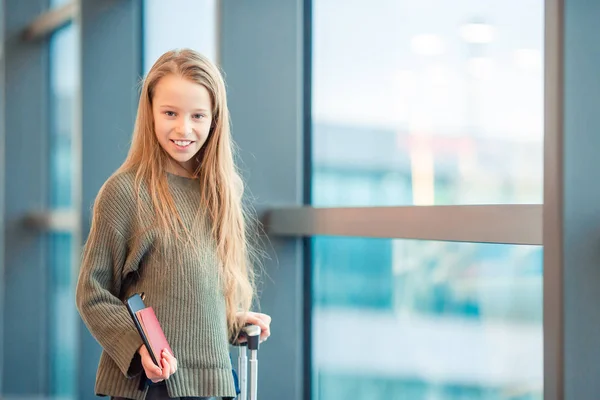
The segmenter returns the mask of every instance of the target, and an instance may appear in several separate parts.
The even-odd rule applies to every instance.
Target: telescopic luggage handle
[[[242,330],[242,336],[244,336],[248,339],[246,343],[241,343],[239,347],[238,368],[240,383],[240,393],[239,400],[257,400],[257,385],[258,381],[257,377],[258,369],[258,362],[257,355],[259,346],[261,329],[256,325],[247,325]],[[247,370],[248,365],[247,352],[246,348],[250,350],[250,374],[249,391],[248,389]]]

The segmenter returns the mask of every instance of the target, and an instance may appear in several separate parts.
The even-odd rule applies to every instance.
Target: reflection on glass
[[[55,8],[69,3],[72,3],[76,0],[51,0],[50,3],[51,8]]]
[[[49,274],[50,297],[49,318],[50,328],[49,335],[50,391],[53,398],[60,398],[64,400],[75,399],[77,394],[77,347],[78,343],[77,332],[77,323],[73,283],[71,254],[73,248],[72,235],[67,233],[57,233],[48,235],[49,244],[48,255],[50,269]]]
[[[541,247],[360,238],[318,237],[313,239],[313,372],[313,400],[376,400],[401,399],[424,400],[541,400],[543,396],[542,269],[542,252]]]
[[[159,56],[169,50],[177,48],[191,48],[200,52],[216,63],[217,53],[217,43],[216,24],[217,0],[144,0],[144,71],[147,72]],[[165,21],[171,22],[165,25]]]
[[[351,0],[314,0],[313,5],[313,109],[313,167],[315,182],[313,204],[319,206],[344,206],[537,203],[542,202],[543,78],[543,30],[544,2],[540,0],[508,0],[500,3],[469,0],[379,0],[372,4]]]
[[[79,83],[76,63],[78,49],[76,45],[77,38],[74,25],[70,25],[53,34],[50,40],[50,83],[51,87],[50,94],[51,119],[50,142],[50,170],[51,194],[50,203],[53,208],[67,208],[72,206],[72,181],[73,177],[72,150],[76,90]]]
[[[74,115],[77,105],[75,100],[79,84],[77,32],[75,25],[69,25],[52,34],[50,41],[50,91],[51,125],[49,143],[50,152],[49,157],[50,205],[52,209],[70,209],[73,205],[73,167],[72,144],[74,132]],[[73,239],[71,233],[50,233],[48,237],[48,262],[49,330],[48,347],[49,351],[50,391],[52,397],[68,399],[76,398],[77,366],[77,312],[75,308],[74,280],[73,275]]]

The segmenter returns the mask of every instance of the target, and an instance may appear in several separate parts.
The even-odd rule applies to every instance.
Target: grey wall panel
[[[81,0],[82,46],[82,186],[82,236],[85,241],[89,230],[92,204],[102,184],[123,161],[128,151],[137,106],[139,81],[142,71],[141,42],[141,1],[117,0],[107,1]],[[101,348],[89,333],[85,325],[81,323],[81,334],[79,392],[79,399],[93,399],[96,370]]]
[[[598,22],[600,18],[600,2],[593,0],[564,0],[564,136],[562,144],[563,168],[563,233],[564,347],[564,383],[565,399],[596,399],[600,390],[600,381],[597,377],[600,369],[600,314],[597,310],[600,303],[600,187],[598,180],[600,169],[598,154],[600,147],[600,54],[600,45],[598,41]],[[553,296],[548,291],[545,296]]]
[[[303,198],[303,34],[303,2],[299,0],[263,0],[248,2],[233,0],[222,0],[221,5],[221,63],[226,76],[234,137],[239,147],[247,187],[259,213],[274,205],[301,205]],[[273,336],[260,348],[259,397],[266,400],[283,398],[297,400],[303,397],[303,295],[302,241],[298,239],[272,239],[268,247],[271,257],[265,265],[267,275],[262,286],[261,301],[262,310],[273,316]]]
[[[7,101],[5,111],[4,165],[5,215],[3,227],[5,243],[4,264],[4,343],[2,389],[3,397],[44,394],[47,386],[46,341],[47,333],[45,241],[43,235],[36,231],[28,230],[23,226],[23,218],[27,212],[44,208],[47,201],[47,164],[48,56],[47,47],[44,42],[24,43],[20,36],[24,27],[46,8],[46,2],[39,0],[26,1],[6,0],[3,7],[9,12],[9,18],[5,18],[5,97]]]
[[[5,193],[4,189],[5,185],[5,171],[6,167],[5,158],[5,109],[6,105],[5,100],[5,89],[6,85],[5,76],[5,51],[4,47],[5,27],[4,23],[5,17],[4,0],[0,4],[0,360],[4,360],[4,303],[5,283],[5,255],[4,251],[5,239],[4,233]],[[0,394],[3,393],[3,380],[4,374],[3,361],[0,361]]]
[[[596,399],[600,390],[600,382],[596,377],[600,367],[600,315],[597,311],[597,305],[600,301],[600,200],[600,186],[596,183],[600,168],[597,153],[600,143],[600,115],[597,110],[600,102],[600,46],[597,42],[597,22],[600,18],[600,3],[592,0],[546,0],[546,68],[545,95],[546,99],[544,231],[544,280],[545,400],[563,400]]]

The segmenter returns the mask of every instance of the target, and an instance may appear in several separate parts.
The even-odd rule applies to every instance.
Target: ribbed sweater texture
[[[93,221],[83,253],[76,293],[77,307],[82,318],[91,333],[103,349],[98,366],[95,389],[95,394],[143,400],[148,390],[138,390],[142,369],[138,350],[143,343],[123,302],[133,293],[145,292],[145,305],[153,307],[178,363],[178,371],[165,382],[170,397],[235,397],[226,320],[226,305],[218,274],[219,265],[214,241],[209,234],[208,224],[202,229],[198,246],[176,243],[167,252],[159,242],[154,216],[146,187],[142,186],[147,205],[138,219],[137,195],[134,185],[134,171],[112,175],[99,193],[94,210],[98,217]],[[165,175],[178,212],[187,228],[191,227],[197,214],[200,201],[199,181],[171,174]]]

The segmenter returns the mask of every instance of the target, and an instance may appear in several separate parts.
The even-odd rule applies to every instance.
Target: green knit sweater
[[[92,225],[84,253],[76,293],[78,310],[91,333],[103,348],[97,372],[95,392],[99,395],[115,396],[143,400],[147,392],[138,389],[142,367],[137,350],[143,344],[122,300],[136,292],[145,292],[145,305],[153,307],[178,362],[178,370],[166,382],[170,397],[199,396],[235,397],[227,329],[225,299],[219,282],[216,249],[207,229],[203,229],[200,251],[195,251],[188,246],[178,244],[173,250],[174,257],[169,258],[160,250],[155,228],[145,229],[141,235],[135,235],[140,229],[138,220],[152,222],[154,217],[150,206],[141,219],[136,218],[137,211],[133,172],[124,172],[110,178],[98,196],[94,212],[99,216]],[[190,226],[197,212],[200,198],[199,181],[167,173],[167,180],[177,209],[186,225]]]

